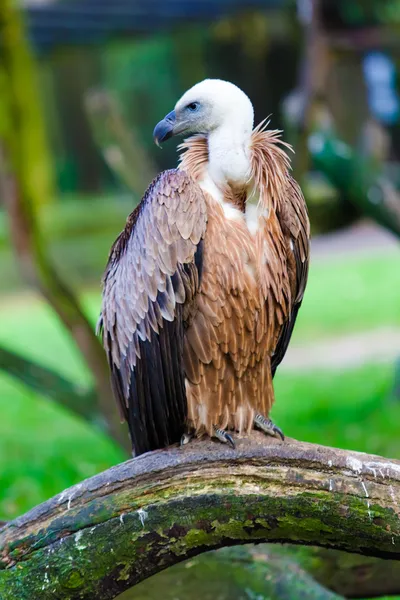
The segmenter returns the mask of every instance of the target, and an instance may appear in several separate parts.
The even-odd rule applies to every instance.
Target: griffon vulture
[[[290,174],[290,162],[285,149],[290,147],[280,139],[280,132],[268,130],[265,121],[253,130],[253,106],[243,91],[227,81],[208,79],[197,84],[184,94],[175,107],[154,129],[154,140],[158,145],[175,135],[192,134],[180,147],[180,160],[178,168],[161,172],[150,185],[138,207],[128,217],[125,228],[112,247],[103,281],[103,299],[99,324],[111,371],[112,386],[124,419],[128,420],[134,455],[206,434],[233,445],[232,433],[249,434],[255,426],[272,435],[284,436],[268,417],[274,398],[273,377],[286,352],[306,286],[309,255],[309,223],[306,205],[301,190]]]

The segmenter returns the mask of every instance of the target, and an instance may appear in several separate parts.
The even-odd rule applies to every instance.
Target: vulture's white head
[[[250,137],[253,126],[254,113],[252,104],[246,94],[235,85],[229,82],[217,79],[207,79],[191,87],[179,100],[172,111],[161,121],[156,125],[153,135],[155,142],[159,145],[164,141],[175,135],[200,133],[208,136],[219,130],[230,130],[233,138],[238,140],[242,138],[246,139]]]
[[[251,137],[253,126],[254,113],[252,104],[246,94],[235,85],[229,82],[217,79],[207,79],[190,88],[176,104],[175,109],[156,125],[153,135],[155,142],[159,145],[164,141],[175,135],[184,134],[202,134],[207,137],[208,145],[208,174],[216,185],[222,185],[226,182],[242,184],[248,181],[251,167],[250,155]]]

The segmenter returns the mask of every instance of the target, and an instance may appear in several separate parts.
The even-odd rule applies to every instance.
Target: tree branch
[[[0,346],[0,370],[24,384],[30,389],[58,403],[91,423],[99,424],[101,421],[101,414],[99,413],[97,399],[94,388],[81,386],[64,377],[55,371],[36,362],[28,359],[18,353]],[[104,422],[103,429],[108,430]]]
[[[357,555],[346,552],[324,548],[292,546],[285,545],[279,549],[280,553],[297,564],[299,568],[304,570],[318,582],[331,590],[342,595],[346,598],[365,598],[400,595],[400,572],[398,560],[388,560],[362,555]],[[267,544],[266,549],[271,548]]]
[[[174,564],[208,550],[230,545],[265,541],[315,545],[384,558],[400,559],[400,462],[379,457],[288,440],[284,443],[267,439],[261,434],[255,434],[249,439],[238,440],[236,451],[209,441],[195,441],[183,449],[175,448],[149,453],[115,467],[65,491],[0,529],[0,596],[5,600],[17,597],[22,600],[38,596],[43,600],[57,598],[102,600],[112,598],[133,585]]]
[[[130,589],[125,596],[121,596],[121,600],[146,600],[159,597],[161,589],[163,593],[163,600],[174,600],[178,597],[190,600],[200,598],[233,598],[245,596],[251,598],[267,598],[271,600],[292,600],[297,597],[306,600],[329,600],[341,598],[365,598],[400,595],[400,570],[398,561],[371,557],[327,548],[286,544],[249,544],[242,546],[229,547],[203,554],[165,570],[135,586],[133,596]]]
[[[344,598],[325,588],[319,583],[290,556],[282,555],[281,546],[248,544],[249,545],[224,548],[214,552],[207,552],[163,571],[141,583],[121,596],[117,600],[146,600],[158,598],[162,595],[162,600],[176,600],[180,598],[188,600],[210,600],[216,598],[226,600],[231,598],[255,600],[265,599],[272,600],[344,600]],[[390,562],[377,559],[380,563]]]

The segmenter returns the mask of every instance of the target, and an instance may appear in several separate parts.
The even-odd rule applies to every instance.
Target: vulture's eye
[[[200,103],[198,102],[193,102],[189,104],[188,104],[186,108],[191,112],[195,112],[199,109],[200,105]]]

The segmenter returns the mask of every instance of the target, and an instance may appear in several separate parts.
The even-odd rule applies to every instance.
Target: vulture
[[[282,431],[268,418],[274,400],[273,377],[286,352],[306,286],[309,260],[309,219],[302,191],[290,173],[290,161],[286,152],[291,147],[280,139],[281,131],[268,129],[267,119],[253,129],[254,113],[252,103],[244,92],[231,82],[207,78],[187,91],[169,114],[156,125],[153,136],[158,145],[175,135],[189,135],[178,148],[180,155],[178,167],[161,173],[153,180],[136,209],[128,216],[125,228],[112,246],[103,281],[103,292],[99,327],[110,367],[113,392],[119,405],[122,418],[128,422],[134,456],[206,434],[234,447],[234,434],[249,434],[255,428],[283,439]]]

